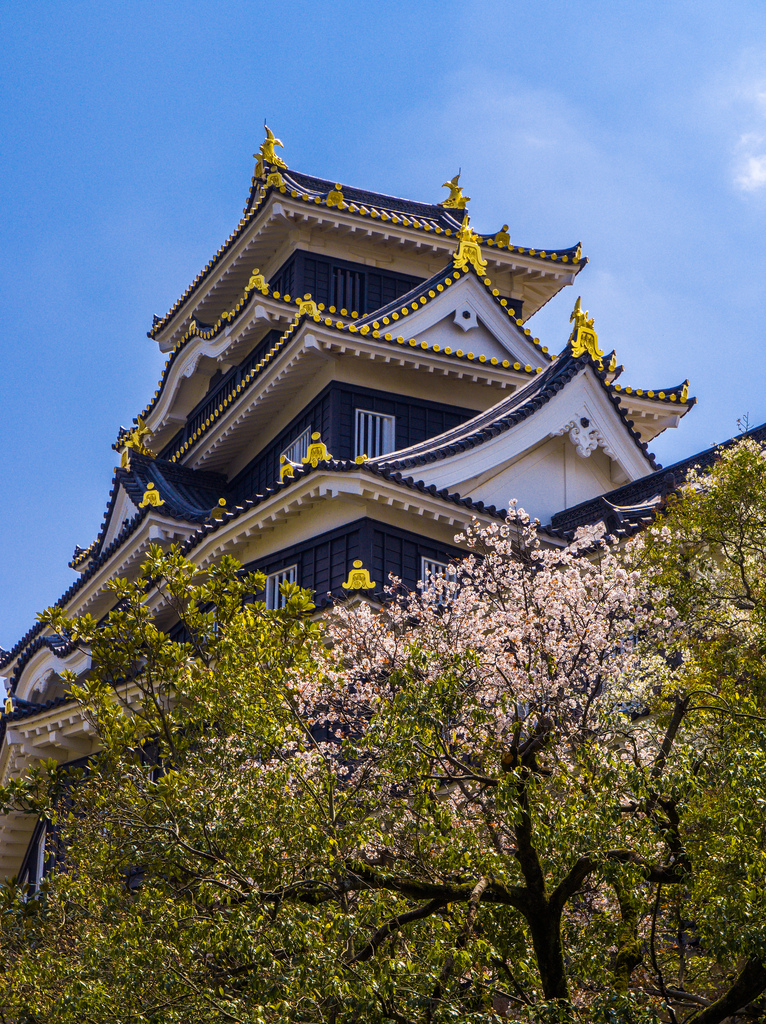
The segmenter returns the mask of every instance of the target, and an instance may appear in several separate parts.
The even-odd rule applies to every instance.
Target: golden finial
[[[137,416],[136,427],[127,432],[123,441],[124,448],[121,458],[121,468],[129,469],[130,465],[129,450],[131,449],[143,455],[154,458],[154,452],[144,444],[144,438],[152,435],[152,432],[147,426],[141,416]]]
[[[587,310],[583,312],[581,308],[581,298],[578,297],[569,321],[575,323],[569,339],[573,356],[577,357],[587,352],[598,365],[600,369],[604,369],[602,359],[604,352],[599,349],[597,335],[594,329],[594,318],[589,318]]]
[[[345,203],[341,184],[336,183],[335,188],[329,192],[326,201],[326,206],[329,207],[336,206],[340,209],[345,209]]]
[[[265,166],[270,165],[278,168],[287,169],[286,163],[279,157],[275,154],[275,147],[284,148],[281,140],[277,139],[268,127],[264,121],[264,128],[266,132],[266,137],[261,144],[259,152],[253,156],[257,160],[255,171],[255,176],[262,179],[265,175]]]
[[[373,589],[376,585],[375,581],[371,581],[368,570],[364,569],[362,561],[357,559],[353,563],[353,567],[349,572],[348,580],[342,583],[342,587],[347,590]]]
[[[468,214],[466,212],[460,229],[457,234],[458,242],[458,248],[453,258],[454,269],[463,269],[469,262],[480,275],[486,272],[487,261],[482,258],[480,240],[470,227]]]
[[[494,237],[495,244],[498,246],[508,246],[510,243],[510,237],[508,233],[508,225],[504,224],[501,230]]]
[[[293,478],[294,474],[295,464],[288,460],[286,456],[283,453],[280,457],[280,482],[284,481],[285,478]]]
[[[220,498],[217,505],[212,509],[209,515],[209,521],[219,521],[223,519],[226,509],[227,502],[225,498]]]
[[[5,702],[4,710],[6,715],[12,714],[14,710],[13,700],[11,696],[7,696]]]
[[[150,507],[148,506],[158,507],[165,504],[154,484],[155,483],[149,482],[145,490],[142,501],[139,504],[138,508]]]
[[[681,402],[684,403],[688,400],[689,382],[688,378],[684,383],[682,389],[680,399]]]
[[[332,457],[328,452],[325,444],[321,441],[319,432],[315,432],[311,434],[312,443],[308,446],[306,456],[303,457],[302,461],[303,465],[310,464],[315,469],[320,461],[330,461]]]
[[[470,197],[463,195],[462,189],[458,184],[461,172],[459,171],[455,177],[441,186],[450,189],[450,194],[448,198],[442,202],[438,204],[444,208],[451,209],[464,209],[468,201],[470,201]]]
[[[608,366],[608,372],[613,373],[616,369],[617,363],[616,356],[616,352],[613,352]]]

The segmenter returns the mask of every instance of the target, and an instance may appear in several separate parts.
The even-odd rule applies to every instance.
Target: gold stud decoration
[[[454,178],[447,182],[443,183],[443,187],[449,188],[450,192],[449,197],[438,205],[448,209],[464,209],[468,201],[470,201],[470,197],[463,195],[462,189],[459,185],[460,171]]]
[[[376,581],[371,581],[368,570],[364,569],[362,561],[357,559],[353,562],[353,566],[349,572],[348,579],[342,583],[342,587],[347,590],[375,589]]]
[[[143,508],[151,506],[156,507],[164,505],[165,503],[158,492],[154,483],[149,482],[144,492],[143,498],[138,507]]]
[[[578,297],[573,311],[570,317],[570,321],[575,323],[569,339],[573,356],[577,357],[587,352],[598,365],[600,369],[604,369],[602,359],[604,352],[599,349],[597,335],[594,329],[594,319],[588,317],[588,311],[581,311],[581,298]]]
[[[307,454],[303,457],[302,462],[304,465],[309,464],[315,469],[320,461],[330,461],[332,457],[328,452],[325,444],[321,441],[319,432],[314,432],[311,436],[311,442],[307,449]]]
[[[480,239],[470,227],[469,217],[466,212],[461,228],[458,232],[458,248],[453,258],[453,264],[456,270],[462,269],[466,270],[469,264],[473,266],[477,273],[482,274],[486,271],[487,261],[483,259],[481,254]]]

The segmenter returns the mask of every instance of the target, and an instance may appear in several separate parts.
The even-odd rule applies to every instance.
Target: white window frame
[[[285,461],[298,464],[302,464],[302,459],[307,455],[308,447],[311,442],[311,427],[308,427],[281,452],[279,462],[284,457]]]
[[[395,451],[396,423],[395,416],[377,413],[370,410],[357,408],[355,412],[355,457],[365,456],[373,458]],[[372,444],[367,443],[372,439]]]
[[[450,582],[457,582],[457,567],[454,563],[443,562],[421,556],[421,574],[422,592],[426,593],[431,585],[432,589],[427,602],[440,606],[444,606],[449,603],[449,596],[439,581]]]
[[[268,609],[275,610],[285,607],[286,601],[285,595],[281,591],[281,585],[287,583],[293,584],[297,583],[297,563],[290,566],[269,574],[266,579],[265,594],[265,602]]]

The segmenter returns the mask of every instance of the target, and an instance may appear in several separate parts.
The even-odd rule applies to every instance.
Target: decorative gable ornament
[[[459,242],[457,251],[453,258],[453,265],[455,269],[462,269],[471,264],[477,272],[482,275],[486,272],[487,261],[483,259],[481,252],[480,237],[470,228],[469,215],[466,213],[457,236]]]
[[[594,328],[594,318],[589,318],[587,309],[584,313],[581,309],[581,298],[577,297],[573,312],[570,316],[570,322],[575,322],[569,341],[573,356],[577,357],[587,352],[603,371],[603,364],[602,360],[605,353],[598,347],[598,338]]]
[[[584,412],[579,416],[574,418],[556,431],[556,437],[568,433],[569,439],[576,449],[578,455],[583,458],[588,458],[600,446],[609,457],[616,457],[613,449],[608,445],[603,436]]]

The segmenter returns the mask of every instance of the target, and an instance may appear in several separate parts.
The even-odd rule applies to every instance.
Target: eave
[[[446,211],[437,205],[432,206],[433,218],[402,218],[382,202],[377,206],[350,204],[328,206],[328,198],[335,185],[326,182],[330,189],[324,194],[282,186],[271,185],[262,190],[255,204],[240,221],[236,229],[164,317],[156,319],[148,335],[158,340],[164,352],[172,348],[195,310],[203,321],[210,312],[229,307],[254,266],[258,266],[267,276],[278,268],[269,264],[288,228],[302,224],[315,228],[329,228],[340,238],[364,238],[378,245],[398,246],[401,252],[409,251],[445,262],[455,250],[455,236],[460,220],[444,216]],[[556,250],[542,250],[496,242],[497,234],[482,236],[483,252],[491,271],[507,270],[527,277],[530,291],[523,317],[528,318],[566,284],[571,283],[588,260],[580,256],[579,245]],[[290,254],[280,253],[280,261]]]

